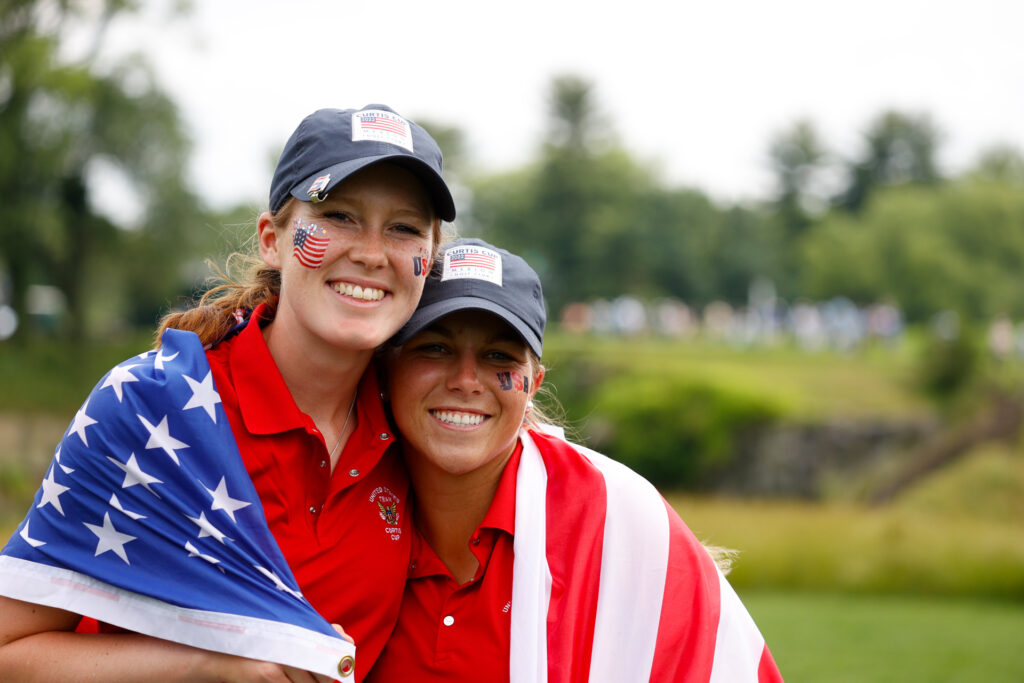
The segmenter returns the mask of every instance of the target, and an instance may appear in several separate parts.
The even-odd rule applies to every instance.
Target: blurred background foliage
[[[1024,312],[1024,155],[1007,145],[980,151],[973,168],[953,176],[939,165],[942,125],[925,112],[883,111],[864,123],[859,151],[844,157],[806,119],[765,140],[765,157],[777,180],[770,200],[723,203],[695,188],[668,186],[655,168],[623,147],[596,104],[594,83],[570,73],[549,83],[547,138],[527,164],[498,173],[478,173],[456,122],[424,122],[440,141],[460,203],[459,234],[479,236],[525,256],[543,278],[550,322],[545,363],[570,427],[582,441],[627,463],[657,484],[701,538],[742,551],[732,578],[739,590],[818,591],[834,597],[820,600],[756,592],[751,606],[785,670],[821,672],[787,620],[797,604],[808,619],[841,620],[852,613],[842,594],[941,596],[1012,602],[1015,611],[988,614],[1001,625],[991,644],[1024,634],[1024,463],[1021,456],[1021,346],[1016,323]],[[0,495],[0,524],[10,530],[23,512],[72,413],[110,366],[150,345],[158,316],[201,292],[214,264],[249,243],[259,207],[248,205],[213,212],[189,186],[184,170],[191,148],[175,103],[162,91],[142,55],[102,64],[97,58],[107,25],[138,7],[129,0],[98,2],[3,0],[0,4]],[[898,315],[897,333],[810,346],[779,332],[800,308],[823,303],[843,311],[883,305]],[[668,301],[697,323],[668,332],[654,324],[620,328],[578,324],[626,297],[648,308]],[[759,322],[756,332],[731,334],[711,324],[724,309]],[[1009,669],[1024,673],[1024,656],[996,648],[992,681]],[[969,622],[983,605],[948,618]],[[828,678],[807,673],[807,680],[884,680],[880,678]],[[965,654],[959,663],[968,671],[979,659]],[[85,48],[67,50],[71,32]],[[957,640],[932,630],[935,643]]]

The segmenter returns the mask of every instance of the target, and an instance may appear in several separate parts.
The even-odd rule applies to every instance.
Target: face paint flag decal
[[[296,219],[294,223],[293,254],[300,263],[308,268],[315,269],[322,264],[329,242],[326,231],[321,227],[313,223],[306,222]]]
[[[355,652],[305,600],[266,523],[262,507],[242,461],[211,376],[203,348],[195,334],[170,329],[163,334],[161,351],[125,361],[96,386],[57,448],[53,462],[29,512],[0,554],[0,595],[61,608],[140,633],[216,651],[293,666],[337,678],[342,660],[348,667]]]

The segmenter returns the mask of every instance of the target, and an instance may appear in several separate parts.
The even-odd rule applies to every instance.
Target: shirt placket
[[[306,501],[305,501],[307,513],[310,517],[313,524],[316,524],[323,512],[330,487],[330,476],[329,457],[319,432],[314,428],[311,432],[309,440],[310,444],[310,451],[308,459],[308,483]]]

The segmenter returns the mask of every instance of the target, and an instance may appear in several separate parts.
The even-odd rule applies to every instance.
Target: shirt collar
[[[260,325],[266,322],[267,306],[261,303],[253,312],[247,324],[232,342],[230,361],[240,411],[247,430],[253,434],[273,434],[295,429],[311,429],[315,427],[310,417],[297,406],[267,346]],[[370,364],[359,382],[357,409],[360,424],[369,426],[372,434],[389,434],[391,430],[382,405],[375,366]]]
[[[476,531],[487,528],[499,532],[503,531],[514,537],[515,507],[515,498],[518,467],[522,450],[521,439],[517,444],[503,471],[493,499],[483,520]],[[408,578],[413,579],[436,575],[450,575],[449,570],[413,524],[414,533],[412,537],[411,556]]]
[[[479,528],[491,528],[504,531],[514,536],[515,528],[515,513],[516,485],[518,468],[522,451],[522,440],[517,440],[516,446],[503,471],[490,506]]]

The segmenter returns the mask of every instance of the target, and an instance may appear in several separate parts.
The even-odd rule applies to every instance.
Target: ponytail
[[[193,307],[186,310],[168,313],[160,320],[156,334],[154,348],[159,348],[161,335],[168,328],[194,332],[198,335],[203,345],[209,347],[221,341],[235,325],[245,318],[259,305],[267,303],[268,309],[265,319],[273,320],[281,287],[281,278],[279,269],[268,266],[259,256],[253,243],[250,253],[235,253],[229,256],[223,269],[211,261],[206,262],[216,272],[209,280],[211,286]],[[289,199],[275,212],[270,213],[275,230],[288,223],[294,208],[294,199]],[[235,273],[241,273],[241,277],[235,277]]]
[[[235,325],[250,314],[259,305],[268,304],[267,319],[273,319],[281,284],[280,271],[267,265],[260,259],[250,255],[235,253],[228,258],[226,268],[222,269],[211,261],[206,261],[217,274],[211,278],[213,286],[204,293],[196,305],[188,310],[168,313],[160,321],[155,340],[155,348],[159,348],[161,334],[168,328],[179,329],[196,333],[204,346],[211,346],[222,340]],[[230,274],[242,270],[242,279],[236,279]]]

